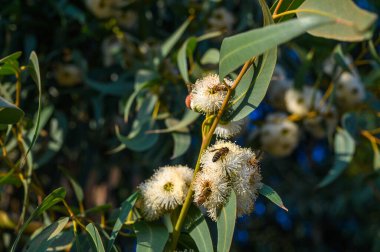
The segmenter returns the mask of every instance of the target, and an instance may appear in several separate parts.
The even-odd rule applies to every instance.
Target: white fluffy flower
[[[246,120],[242,119],[237,121],[232,121],[228,122],[225,124],[219,123],[216,128],[214,132],[214,134],[218,136],[220,138],[226,138],[224,139],[230,138],[240,133],[245,122],[245,121]]]
[[[224,79],[224,84],[219,82],[219,76],[215,74],[211,74],[197,80],[192,90],[191,95],[191,101],[190,105],[193,110],[203,113],[208,114],[206,113],[211,113],[215,114],[220,108],[227,93],[227,88],[225,84],[231,87],[233,83],[230,79]]]
[[[325,60],[323,64],[323,72],[331,76],[333,75],[334,68],[336,67],[336,74],[340,74],[338,73],[344,70],[339,66],[337,65],[335,60],[333,56],[331,56]],[[352,65],[353,61],[351,56],[347,55],[343,57],[343,59],[345,63],[350,69],[352,72],[356,72],[357,71]]]
[[[220,207],[224,205],[230,194],[231,188],[236,193],[237,199],[237,215],[240,216],[251,213],[253,209],[254,202],[257,198],[258,190],[261,186],[261,177],[257,158],[254,152],[249,149],[243,148],[231,142],[225,141],[217,141],[214,145],[208,148],[202,156],[201,160],[202,174],[195,180],[194,184],[198,193],[196,193],[195,202],[206,207],[211,218],[215,220]],[[211,191],[204,189],[206,185],[219,185],[220,182],[224,185],[220,188],[226,191],[217,191],[219,195],[223,195],[223,197],[210,197],[206,204],[204,204],[204,194],[211,195]],[[203,184],[199,184],[201,179],[208,182]],[[220,178],[219,183],[213,181]]]
[[[218,8],[213,11],[210,18],[208,20],[208,26],[207,30],[210,31],[224,31],[225,33],[229,33],[232,31],[234,23],[235,23],[235,19],[232,13],[227,10],[228,9],[222,8]]]
[[[210,168],[204,169],[197,174],[195,179],[193,183],[194,187],[194,202],[198,205],[204,206],[207,210],[208,214],[215,222],[217,218],[218,211],[223,205],[227,203],[231,190],[231,186],[226,176],[222,171],[216,167],[208,167]]]
[[[139,187],[142,197],[142,211],[145,218],[149,221],[157,219],[165,213],[176,208],[184,202],[190,182],[189,181],[189,174],[192,173],[191,169],[183,166],[167,166],[159,168],[150,179],[140,185]]]
[[[340,76],[338,80],[337,79],[336,94],[337,102],[339,106],[345,109],[350,109],[361,103],[365,98],[365,90],[361,80],[358,74],[352,74],[348,72],[343,72]]]
[[[74,86],[82,82],[83,78],[83,74],[81,69],[77,66],[73,64],[59,64],[55,70],[54,74],[57,81],[59,85],[64,86]]]
[[[273,155],[278,156],[286,156],[290,154],[296,147],[298,143],[299,139],[299,130],[298,125],[287,119],[286,114],[278,113],[273,113],[267,117],[265,123],[262,127],[260,131],[260,138],[263,149]]]
[[[286,110],[285,99],[285,94],[292,86],[293,85],[293,81],[288,79],[272,79],[272,80],[269,87],[267,95],[268,97],[268,101],[273,107],[277,109]]]
[[[101,18],[107,18],[111,16],[113,12],[112,7],[107,0],[86,0],[86,5],[87,7],[96,17]]]
[[[238,174],[245,161],[244,158],[244,154],[243,149],[239,146],[231,142],[227,141],[219,140],[212,146],[208,147],[204,153],[201,158],[201,164],[203,169],[207,169],[211,168],[216,167],[221,170],[227,175],[231,177]]]
[[[310,111],[318,107],[322,98],[322,94],[319,90],[315,90],[314,88],[306,86],[305,85],[301,91],[292,88],[285,92],[285,102],[288,112],[302,116],[304,116]]]

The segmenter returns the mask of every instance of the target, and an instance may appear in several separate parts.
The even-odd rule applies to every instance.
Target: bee
[[[202,189],[197,202],[195,202],[199,205],[202,205],[207,199],[211,194],[212,192],[210,186],[210,182],[206,181],[203,185],[203,189]]]
[[[263,151],[258,151],[257,150],[256,155],[252,156],[248,161],[248,164],[252,166],[257,166],[262,157]]]
[[[212,87],[211,91],[212,89],[212,93],[214,93],[222,91],[226,91],[226,92],[228,91],[228,87],[227,86],[223,84],[218,84],[220,85],[217,85],[213,87]]]
[[[216,152],[213,157],[212,160],[212,162],[216,162],[220,159],[222,159],[228,154],[229,150],[229,148],[227,147],[223,147],[221,148],[212,150],[211,152],[217,151]]]

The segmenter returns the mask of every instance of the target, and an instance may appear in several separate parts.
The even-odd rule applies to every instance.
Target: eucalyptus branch
[[[227,108],[229,100],[233,92],[250,66],[254,61],[254,59],[250,59],[244,64],[233,84],[228,90],[225,98],[224,99],[221,107],[213,121],[210,129],[205,135],[202,140],[202,144],[199,152],[198,157],[194,171],[192,182],[193,182],[200,168],[200,161],[203,153],[210,143],[215,130],[220,120]],[[184,203],[181,209],[180,214],[173,231],[171,249],[173,252],[176,248],[178,241],[187,213],[192,201],[193,189],[192,183],[191,183]],[[204,119],[208,121],[208,118]]]

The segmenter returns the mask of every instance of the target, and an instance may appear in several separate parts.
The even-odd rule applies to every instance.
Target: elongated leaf
[[[68,171],[62,168],[61,169],[65,176],[69,181],[74,191],[76,197],[78,201],[78,202],[82,202],[84,198],[84,195],[83,191],[81,187],[78,183],[68,172]]]
[[[217,64],[219,61],[220,54],[218,49],[212,48],[207,51],[206,52],[201,59],[201,64]]]
[[[48,226],[44,229],[32,239],[28,242],[27,248],[26,251],[29,252],[34,252],[47,251],[47,250],[53,242],[56,237],[60,234],[69,220],[69,217],[64,217],[53,223]]]
[[[4,63],[11,60],[17,60],[22,54],[23,53],[19,51],[17,52],[16,52],[1,59],[0,58],[0,63]]]
[[[37,217],[42,214],[42,213],[63,200],[66,194],[66,193],[65,189],[61,187],[61,188],[56,189],[51,193],[47,196],[45,198],[39,206],[35,209],[31,215],[25,222],[20,229],[14,242],[12,246],[11,251],[12,252],[16,251],[16,249],[18,242],[22,235],[25,229],[34,218]]]
[[[24,116],[24,112],[19,108],[15,105],[5,100],[4,98],[0,97],[0,124],[14,124],[18,122]]]
[[[236,219],[236,196],[234,192],[232,191],[230,196],[229,201],[221,210],[217,220],[218,239],[217,244],[217,251],[220,252],[226,252],[230,251],[230,249],[234,232],[235,223]]]
[[[187,58],[188,55],[193,53],[197,43],[197,39],[194,37],[189,37],[183,44],[179,50],[177,56],[177,64],[181,75],[185,82],[185,83],[189,83],[188,67]]]
[[[127,137],[121,135],[118,128],[115,129],[116,133],[116,136],[123,145],[123,147],[136,151],[144,151],[152,147],[158,140],[159,136],[156,134],[147,134],[146,131],[148,131],[150,127],[150,123],[146,123],[141,126],[140,130],[137,135],[132,138]]]
[[[30,71],[30,74],[35,83],[36,83],[38,91],[38,105],[37,114],[34,127],[33,130],[33,136],[30,144],[27,150],[25,155],[20,164],[21,168],[24,164],[27,158],[29,153],[34,145],[38,137],[40,128],[40,124],[42,105],[42,92],[40,72],[38,58],[35,52],[33,50],[32,52],[29,59],[29,63],[28,67]]]
[[[307,0],[297,9],[302,12],[297,12],[297,17],[300,18],[316,16],[324,16],[336,19],[335,23],[327,26],[309,29],[308,32],[315,36],[339,40],[346,41],[359,41],[369,39],[372,35],[371,28],[377,17],[375,14],[363,10],[356,6],[352,0],[335,0],[333,5],[330,0]],[[301,11],[305,9],[305,13]]]
[[[46,164],[60,151],[63,145],[67,131],[68,125],[67,119],[63,113],[57,111],[54,116],[50,121],[50,126],[49,130],[50,136],[50,140],[47,146],[47,148],[43,153],[43,154],[36,159],[33,169],[37,169]]]
[[[74,240],[74,233],[72,229],[70,229],[62,232],[55,237],[51,243],[48,251],[67,251],[67,249],[71,247]]]
[[[187,128],[184,128],[172,133],[172,135],[174,142],[174,149],[173,154],[171,158],[172,159],[176,158],[182,155],[186,152],[189,147],[191,143],[191,137]],[[164,121],[168,128],[177,124],[179,120],[173,119],[168,119]]]
[[[131,108],[133,103],[136,98],[140,93],[143,90],[151,85],[151,82],[149,81],[146,82],[138,86],[135,90],[129,97],[124,109],[124,121],[127,122],[128,122],[128,119]]]
[[[372,144],[372,145],[374,153],[374,157],[373,162],[374,169],[375,171],[380,170],[380,153],[378,145],[375,143]]]
[[[284,206],[283,202],[278,194],[270,186],[263,184],[259,191],[259,193],[267,198],[275,204],[286,211],[288,211],[288,209]]]
[[[172,126],[166,129],[152,130],[151,130],[146,133],[167,133],[180,130],[186,127],[195,121],[200,115],[200,114],[195,112],[191,110],[187,110],[184,116],[181,121],[178,122],[178,124]]]
[[[206,221],[202,214],[198,208],[192,205],[190,208],[186,217],[185,224],[185,229],[189,234],[196,244],[199,251],[200,252],[212,252],[213,250],[213,245],[209,229]]]
[[[319,184],[318,187],[323,187],[329,184],[335,180],[345,170],[352,159],[353,155],[355,151],[355,141],[347,131],[343,129],[338,129],[334,139],[334,146],[335,156],[334,163],[332,168],[325,177]]]
[[[277,46],[265,52],[261,57],[259,57],[255,62],[255,68],[251,67],[246,73],[243,77],[236,90],[235,95],[234,105],[232,106],[233,110],[231,117],[232,120],[235,121],[242,119],[249,115],[251,112],[257,108],[264,98],[269,86],[271,78],[273,74],[277,59]],[[269,25],[273,24],[273,20],[270,13],[269,9],[264,0],[259,0],[263,13],[264,21],[264,25]],[[253,83],[252,81],[252,77],[253,71],[255,72]]]
[[[148,252],[163,251],[166,243],[169,237],[169,234],[167,230],[164,226],[153,223],[149,223],[142,221],[135,224],[135,230],[137,238],[137,243],[136,252]]]
[[[89,233],[92,240],[93,245],[95,248],[97,252],[103,252],[105,251],[102,240],[98,231],[96,227],[93,223],[89,223],[86,227],[86,231]]]
[[[288,41],[302,34],[308,30],[316,27],[328,24],[333,22],[333,19],[320,16],[313,16],[295,20],[287,21],[282,23],[268,26],[243,33],[227,38],[223,40],[220,52],[219,74],[221,81],[228,74],[236,69],[246,61],[255,56],[257,56],[272,48]]]
[[[171,50],[178,41],[190,23],[192,19],[193,18],[188,18],[170,37],[165,41],[161,48],[161,56],[164,58],[168,55]]]
[[[116,238],[123,224],[126,220],[129,213],[133,207],[136,201],[138,196],[138,192],[136,192],[133,194],[127,199],[123,202],[117,219],[113,228],[107,247],[107,252],[110,252],[112,248]]]

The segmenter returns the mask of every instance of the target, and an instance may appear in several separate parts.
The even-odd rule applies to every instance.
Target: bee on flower
[[[233,81],[225,78],[223,83],[220,83],[218,74],[210,74],[197,80],[193,87],[189,97],[191,98],[190,103],[190,108],[195,111],[206,114],[214,114],[218,112],[222,105],[223,101],[227,94],[228,89],[233,85]]]
[[[237,213],[238,217],[252,212],[254,203],[257,197],[258,190],[261,186],[261,178],[258,159],[255,153],[249,149],[243,148],[231,142],[220,140],[207,149],[202,156],[201,161],[202,170],[198,173],[194,182],[194,202],[206,208],[211,219],[216,220],[218,215],[218,211],[226,204],[232,190],[234,191],[237,197]]]

